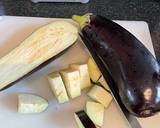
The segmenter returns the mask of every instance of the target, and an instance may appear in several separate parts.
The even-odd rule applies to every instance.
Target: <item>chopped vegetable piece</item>
[[[86,110],[87,114],[89,117],[96,125],[101,126],[103,125],[104,113],[104,106],[102,104],[95,102],[88,101],[86,104]]]
[[[103,104],[106,109],[110,104],[113,98],[112,99],[112,95],[103,88],[99,86],[95,85],[95,87],[94,85],[88,93],[88,96],[94,100],[102,104],[102,106]]]
[[[79,70],[80,76],[80,83],[81,89],[84,89],[90,87],[91,85],[89,73],[87,64],[79,64],[81,65],[75,64],[71,64],[70,66],[71,68]]]
[[[39,96],[31,94],[25,93],[21,94],[18,94],[18,113],[25,114],[39,113],[42,112],[47,109],[48,105],[47,99],[46,101],[44,98],[43,98]]]
[[[92,58],[89,58],[88,60],[88,64],[87,62],[88,66],[89,74],[91,79],[95,84],[101,76],[101,73],[97,66]]]
[[[80,75],[78,70],[69,68],[70,69],[66,69],[62,71],[61,70],[61,75],[67,90],[67,92],[70,97],[70,98],[74,98],[80,96],[81,94],[80,79]]]
[[[48,75],[48,79],[53,92],[58,100],[60,104],[61,103],[64,103],[68,101],[69,101],[69,100],[66,90],[65,86],[59,73],[52,73]]]
[[[74,114],[76,121],[77,124],[79,128],[96,128],[96,126],[94,124],[85,112],[83,110],[75,113]]]

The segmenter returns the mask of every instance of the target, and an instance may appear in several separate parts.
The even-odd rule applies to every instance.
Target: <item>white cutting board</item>
[[[68,52],[59,58],[54,61],[50,64],[27,78],[19,82],[10,88],[0,93],[0,127],[5,128],[77,128],[73,115],[73,113],[84,108],[85,104],[86,96],[84,90],[82,96],[71,101],[65,104],[59,104],[52,93],[47,80],[46,77],[47,74],[53,71],[57,71],[61,69],[66,68],[68,64],[73,63],[86,62],[88,57],[87,51],[83,45],[79,40]],[[39,27],[57,19],[47,18],[20,17],[6,16],[2,16],[0,19],[0,57],[1,57],[10,51],[14,48],[35,30]],[[17,113],[17,98],[16,94],[20,92],[27,92],[34,93],[40,95],[45,98],[49,100],[49,108],[44,112],[39,114],[23,115]],[[154,52],[150,35],[147,23],[142,21],[115,21],[124,27],[136,36],[139,40],[143,42],[150,51],[155,55]],[[110,107],[106,110],[105,115],[104,126],[101,128],[128,128],[127,124],[119,111],[116,107],[115,103],[113,102]],[[159,117],[158,115],[153,117],[145,119],[139,119],[141,124],[145,128],[159,128],[160,115]]]

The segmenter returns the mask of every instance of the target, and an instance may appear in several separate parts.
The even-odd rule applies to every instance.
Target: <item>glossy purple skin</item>
[[[93,123],[84,110],[83,110],[76,112],[76,114],[79,118],[81,122],[85,128],[96,128],[95,124]]]
[[[90,16],[90,23],[82,29],[82,33],[89,41],[90,45],[95,51],[98,56],[102,59],[110,73],[117,86],[119,95],[123,103],[129,112],[139,117],[146,117],[154,115],[156,112],[160,111],[160,67],[158,63],[154,57],[144,45],[135,37],[125,29],[119,25],[101,16]]]

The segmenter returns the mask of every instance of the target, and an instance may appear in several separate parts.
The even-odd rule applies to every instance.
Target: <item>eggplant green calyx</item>
[[[88,13],[82,16],[76,15],[71,16],[73,17],[71,18],[78,23],[81,29],[82,29],[87,25],[90,23],[90,17],[92,14],[93,13]]]

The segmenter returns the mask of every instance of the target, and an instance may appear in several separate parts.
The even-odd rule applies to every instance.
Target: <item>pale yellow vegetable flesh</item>
[[[89,74],[92,81],[96,83],[98,82],[101,83],[101,84],[105,89],[110,90],[109,86],[108,85],[100,71],[98,67],[92,58],[90,57],[88,60],[88,64]]]
[[[109,86],[108,85],[103,76],[102,75],[98,81],[100,84],[101,82],[101,84],[105,89],[110,90]]]
[[[96,85],[92,87],[90,91],[89,91],[87,95],[92,99],[100,103],[106,108],[109,106],[113,98],[112,95],[103,88],[99,86]]]
[[[60,53],[61,52],[70,46],[77,40],[78,36],[78,32],[77,28],[70,23],[66,21],[56,21],[54,22],[49,24],[42,27],[37,30],[27,38],[18,46],[9,53],[0,59],[0,89],[4,88],[5,87],[11,83],[17,80],[37,67],[41,64]]]
[[[84,89],[90,87],[91,85],[89,73],[87,64],[71,64],[70,66],[71,68],[79,70],[80,76],[80,83],[81,89]]]
[[[65,86],[59,73],[52,73],[48,75],[48,80],[50,84],[51,88],[57,99],[59,103],[64,103],[68,101],[69,101],[69,100],[66,90]]]
[[[104,106],[102,104],[95,102],[88,101],[86,104],[86,112],[89,117],[93,122],[95,124],[99,126],[102,126],[103,125],[104,115]]]
[[[87,64],[88,64],[88,68],[90,77],[93,82],[97,82],[100,77],[101,77],[101,73],[97,66],[91,57],[90,59],[89,57]]]
[[[80,80],[80,76],[79,71],[75,69],[70,68],[62,71],[61,70],[61,75],[67,90],[67,92],[70,98],[74,98],[80,96],[81,94]]]
[[[30,94],[24,93],[26,94],[18,94],[18,113],[25,114],[29,114],[38,113],[42,112],[47,109],[48,105],[48,103],[45,99],[41,97],[36,95]]]

